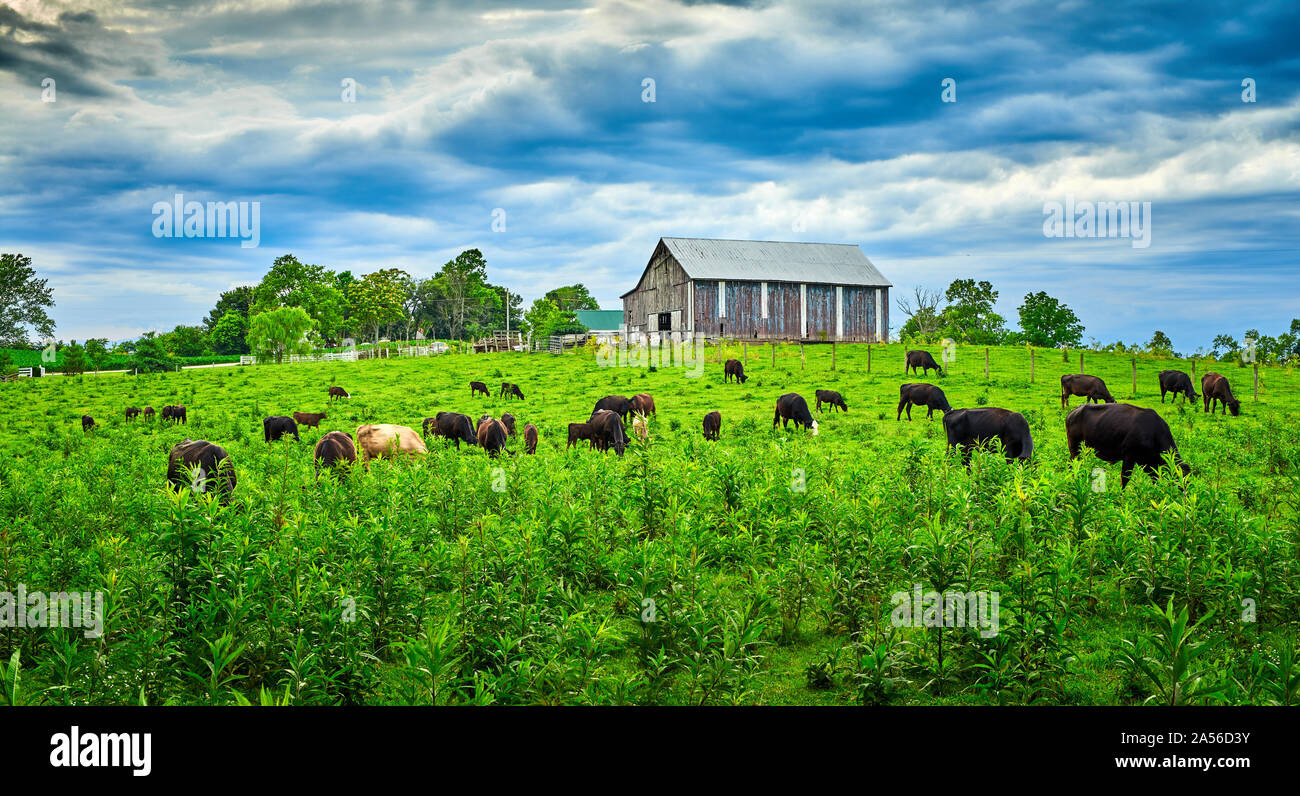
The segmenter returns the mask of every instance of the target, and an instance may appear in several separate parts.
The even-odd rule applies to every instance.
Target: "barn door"
[[[654,313],[650,313],[647,317],[647,331],[653,332],[658,331],[658,315]]]

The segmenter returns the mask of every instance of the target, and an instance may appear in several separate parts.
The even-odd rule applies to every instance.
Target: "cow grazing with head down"
[[[1061,375],[1061,404],[1063,408],[1068,406],[1068,400],[1071,395],[1086,397],[1088,403],[1098,402],[1115,403],[1115,400],[1106,386],[1103,380],[1097,377],[1084,374]]]
[[[484,382],[478,381],[470,381],[471,397],[481,392],[485,396],[490,398],[490,392]]]
[[[539,435],[537,428],[533,423],[527,423],[524,429],[525,450],[527,454],[532,455],[536,453],[536,448],[538,443]]]
[[[905,409],[910,422],[912,405],[927,407],[927,419],[933,419],[933,411],[937,409],[945,413],[950,412],[952,408],[943,392],[939,387],[925,383],[913,383],[900,385],[900,401],[898,405],[896,420],[900,420]]]
[[[829,405],[833,411],[837,408],[845,412],[848,411],[846,403],[840,393],[836,391],[826,390],[817,390],[815,395],[817,411],[821,413],[823,404]]]
[[[715,441],[719,439],[722,419],[720,412],[715,410],[707,414],[703,420],[703,431],[705,439]]]
[[[495,458],[504,450],[507,442],[507,428],[499,421],[489,416],[482,419],[477,429],[477,443],[479,447],[486,451],[490,457]]]
[[[317,428],[321,420],[327,417],[327,413],[308,413],[295,411],[292,415],[293,420],[299,425],[313,428]]]
[[[142,411],[142,416],[150,420],[154,419],[155,411],[152,406],[145,406]]]
[[[999,440],[1008,463],[1016,460],[1029,461],[1033,450],[1033,443],[1028,423],[1020,413],[1000,408],[985,407],[983,408],[957,409],[947,412],[942,419],[949,447],[962,447],[963,464],[969,465],[973,448],[993,440]]]
[[[440,412],[433,418],[426,418],[423,422],[423,428],[425,435],[439,436],[454,442],[458,449],[462,441],[470,445],[477,445],[476,428],[471,418],[463,414],[447,412]]]
[[[568,442],[566,449],[573,446],[577,442],[583,440],[592,441],[592,430],[589,423],[570,423],[568,426]]]
[[[601,411],[612,411],[619,415],[621,420],[626,420],[627,415],[631,413],[633,409],[632,400],[626,397],[619,395],[610,395],[599,400],[596,404],[593,413]]]
[[[654,400],[651,395],[643,392],[632,397],[632,412],[647,416],[656,414],[656,410]]]
[[[167,477],[170,486],[177,491],[189,488],[196,493],[216,492],[220,497],[222,503],[227,503],[237,483],[237,478],[232,464],[223,448],[209,441],[187,439],[172,447],[169,454]]]
[[[734,378],[743,384],[747,381],[747,377],[744,372],[743,364],[739,360],[733,359],[728,359],[724,365],[724,384]]]
[[[1202,395],[1205,411],[1213,414],[1219,402],[1223,404],[1225,414],[1230,411],[1233,416],[1239,415],[1240,409],[1240,403],[1233,395],[1228,380],[1219,373],[1209,372],[1202,377]]]
[[[81,418],[81,422],[83,433],[88,431],[95,426],[95,422],[91,416],[87,415],[83,415]]]
[[[935,369],[938,373],[943,371],[929,352],[922,350],[908,350],[905,356],[905,374],[911,371],[914,375],[919,368],[921,375],[927,375],[929,369]]]
[[[287,435],[292,435],[296,441],[300,441],[299,431],[296,423],[292,418],[285,416],[272,416],[264,419],[264,441],[268,444],[278,440]]]
[[[524,400],[524,396],[518,385],[507,382],[502,382],[499,396],[508,399],[515,397],[520,400]]]
[[[815,437],[818,433],[818,422],[813,419],[805,399],[797,393],[789,393],[779,397],[775,406],[773,429],[775,430],[779,422],[784,430],[787,426],[792,419],[797,427],[801,426],[812,431]]]
[[[350,393],[341,387],[337,386],[331,386],[328,390],[328,400],[332,401],[338,398],[350,399]]]
[[[648,421],[645,415],[638,413],[633,415],[632,424],[633,432],[640,440],[645,441],[649,438]]]
[[[140,414],[140,409],[136,407],[128,407],[125,411],[125,420],[129,422],[135,420]]]
[[[611,410],[597,409],[593,414],[588,422],[591,429],[591,446],[602,451],[608,451],[612,446],[618,455],[622,456],[627,443],[627,439],[622,419],[617,412]]]
[[[187,415],[185,406],[175,405],[163,406],[161,413],[161,419],[187,424]]]
[[[1163,370],[1158,375],[1162,403],[1164,403],[1166,394],[1172,392],[1175,400],[1181,393],[1186,401],[1193,400],[1199,397],[1195,392],[1190,378],[1186,373],[1176,370]]]
[[[355,462],[357,457],[356,448],[351,436],[341,431],[330,431],[322,436],[315,446],[313,454],[316,474],[318,478],[322,467],[332,469],[349,465]]]
[[[507,431],[507,436],[516,436],[516,421],[513,415],[508,412],[505,412],[500,419]]]
[[[1138,407],[1130,404],[1115,403],[1111,404],[1085,404],[1074,409],[1066,417],[1067,441],[1071,460],[1079,457],[1082,444],[1090,447],[1099,458],[1107,462],[1122,462],[1122,487],[1126,486],[1134,466],[1142,466],[1153,478],[1164,463],[1164,453],[1172,451],[1176,463],[1185,475],[1192,471],[1181,459],[1168,424],[1155,410]]]
[[[356,441],[361,453],[363,463],[368,463],[371,459],[398,454],[414,455],[427,453],[427,448],[421,436],[408,427],[392,424],[370,424],[359,426],[356,431]]]

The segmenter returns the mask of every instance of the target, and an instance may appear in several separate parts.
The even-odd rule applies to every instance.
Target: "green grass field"
[[[1256,403],[1249,369],[1201,360],[1196,372],[1223,371],[1242,402],[1242,416],[1205,415],[1198,404],[1160,404],[1156,373],[1187,361],[1139,360],[1134,396],[1128,357],[1085,353],[1085,372],[1104,377],[1117,399],[1160,409],[1194,475],[1135,478],[1122,493],[1117,465],[1067,458],[1058,376],[1079,371],[1079,352],[1038,351],[1031,385],[1027,350],[994,347],[985,379],[983,348],[960,347],[946,378],[904,377],[901,345],[866,346],[827,346],[781,346],[774,366],[767,345],[748,348],[748,384],[723,384],[721,358],[746,356],[740,344],[709,350],[703,378],[688,378],[682,369],[599,367],[593,354],[499,354],[216,369],[146,376],[55,377],[0,385],[0,591],[103,591],[106,610],[102,637],[88,639],[81,629],[13,628],[0,635],[5,701],[36,704],[429,703],[576,704],[1130,704],[1151,702],[1293,703],[1300,687],[1296,516],[1300,513],[1300,374],[1262,367]],[[505,409],[542,432],[538,455],[494,459],[433,440],[424,459],[376,463],[341,480],[313,477],[311,446],[323,432],[378,421],[412,426],[441,410],[499,416]],[[1025,414],[1035,439],[1034,461],[1026,467],[979,453],[968,472],[946,448],[940,418],[894,421],[899,383],[938,382],[954,406],[999,405]],[[565,445],[567,423],[584,419],[604,394],[650,392],[658,404],[649,443],[634,443],[623,458]],[[986,638],[973,627],[894,627],[891,596],[917,587],[998,594],[998,632]],[[164,488],[167,450],[186,436],[211,440],[229,450],[240,481],[230,506]],[[822,388],[843,392],[850,413],[820,416],[820,434],[771,430],[775,397]],[[260,440],[263,416],[328,410],[321,428],[269,448]],[[188,427],[122,421],[125,406],[187,405]],[[469,397],[468,381],[519,383],[525,402]],[[703,441],[700,420],[714,408],[724,415],[720,442]],[[335,383],[354,396],[327,408],[326,390]],[[99,427],[83,436],[81,414],[94,416]]]

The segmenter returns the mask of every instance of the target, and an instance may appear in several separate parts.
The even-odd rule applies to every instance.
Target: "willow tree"
[[[282,307],[253,315],[249,321],[248,342],[250,348],[261,361],[272,359],[279,364],[286,355],[310,353],[311,347],[305,336],[314,326],[314,321],[302,307]]]

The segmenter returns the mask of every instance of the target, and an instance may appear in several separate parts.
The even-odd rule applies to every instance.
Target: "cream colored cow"
[[[398,452],[410,455],[427,453],[427,449],[421,436],[411,428],[392,424],[372,424],[359,426],[356,431],[357,448],[361,451],[363,463],[371,459],[389,455]]]

